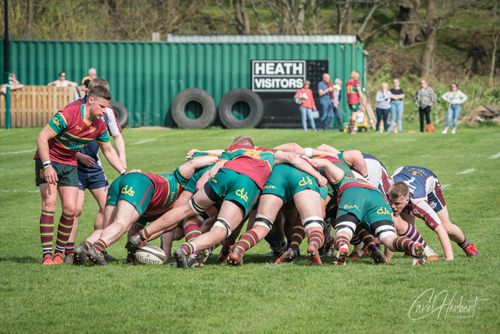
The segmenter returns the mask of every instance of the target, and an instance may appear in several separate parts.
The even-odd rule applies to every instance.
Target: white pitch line
[[[154,141],[158,140],[156,139],[147,139],[133,143],[129,144],[132,145],[138,145]]]
[[[500,158],[500,153],[498,153],[496,154],[491,156],[489,159],[493,159]]]
[[[441,188],[444,189],[450,186],[450,184],[444,184],[446,185],[442,185]]]
[[[36,151],[36,149],[32,149],[30,150],[15,151],[11,152],[4,152],[0,153],[0,155],[5,155],[16,154],[31,153]]]
[[[477,171],[474,169],[468,169],[462,172],[457,173],[457,175],[466,174],[467,174]]]

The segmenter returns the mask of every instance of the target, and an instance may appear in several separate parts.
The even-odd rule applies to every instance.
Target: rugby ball
[[[166,262],[166,256],[164,252],[160,247],[153,245],[146,245],[137,249],[135,255],[136,259],[139,263],[146,264],[162,264]]]

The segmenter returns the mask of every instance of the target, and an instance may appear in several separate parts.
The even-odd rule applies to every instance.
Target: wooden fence
[[[74,100],[73,87],[34,86],[26,86],[17,90],[11,91],[11,127],[41,127],[45,126],[57,111],[61,110],[68,104]],[[0,94],[0,127],[5,127],[5,116],[6,110],[4,94]]]

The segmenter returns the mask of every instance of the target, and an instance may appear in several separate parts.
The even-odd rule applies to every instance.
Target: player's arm
[[[350,162],[359,172],[363,177],[367,178],[368,174],[366,163],[361,152],[357,150],[352,150],[348,151],[344,151],[344,158]]]
[[[186,160],[187,160],[191,159],[196,152],[202,152],[207,153],[210,155],[220,156],[224,151],[223,149],[211,150],[204,151],[200,151],[196,149],[192,149],[187,153]]]
[[[327,152],[331,155],[335,156],[339,154],[341,152],[335,148],[330,146],[326,144],[322,144],[315,149],[317,150]]]
[[[179,167],[180,171],[182,175],[189,179],[190,178],[192,177],[197,169],[203,168],[212,164],[216,162],[219,158],[218,156],[212,155],[206,155],[208,156],[204,156],[198,157],[185,163]]]
[[[356,89],[360,100],[364,107],[365,106],[367,105],[367,101],[366,100],[363,92],[362,91],[361,86],[357,86]]]
[[[328,179],[331,183],[335,183],[339,181],[343,178],[345,174],[341,169],[334,165],[328,160],[324,159],[315,159],[313,160],[317,167],[323,169]]]
[[[421,198],[416,199],[410,199],[413,205],[413,211],[416,216],[423,219],[428,227],[432,229],[438,236],[440,242],[444,251],[446,260],[453,260],[453,253],[449,236],[447,232],[436,213],[425,199]]]
[[[288,144],[283,144],[274,148],[276,150],[287,152],[291,152],[294,153],[298,155],[305,155],[309,157],[317,156],[322,155],[333,155],[331,152],[317,148],[317,149],[308,148],[304,148],[299,145],[296,143],[286,143]]]
[[[101,150],[111,166],[121,174],[123,174],[126,170],[126,169],[123,164],[120,160],[116,152],[110,143],[104,143],[97,141]]]
[[[114,140],[115,146],[118,153],[119,158],[123,165],[126,170],[127,167],[125,149],[125,143],[122,135],[120,134],[116,136],[112,136],[112,137]]]
[[[327,181],[312,165],[305,160],[293,153],[288,152],[276,151],[275,156],[274,163],[277,164],[287,163],[292,165],[296,168],[305,172],[316,178],[317,182],[320,187],[326,185]]]
[[[105,111],[108,118],[108,130],[114,141],[115,145],[119,158],[123,165],[125,169],[127,168],[125,148],[125,143],[123,138],[121,134],[122,131],[118,122],[115,115],[114,111],[108,107]]]
[[[58,80],[51,82],[46,86],[55,86],[57,81]]]
[[[52,131],[48,124],[39,134],[37,138],[37,142],[38,152],[42,163],[50,162],[50,158],[49,147],[48,141],[58,135]],[[54,169],[50,164],[49,166],[45,167],[45,177],[46,181],[50,184],[57,184],[58,179],[57,174]]]

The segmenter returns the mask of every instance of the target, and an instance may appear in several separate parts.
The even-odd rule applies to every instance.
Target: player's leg
[[[334,246],[337,251],[337,254],[334,260],[333,265],[344,265],[349,255],[349,247],[350,241],[356,229],[356,227],[360,222],[358,218],[353,214],[348,212],[344,212],[339,210],[339,216],[336,218],[334,227],[335,229],[335,233]]]
[[[324,210],[320,193],[314,190],[307,189],[302,191],[295,193],[293,198],[298,210],[304,226],[305,233],[308,239],[308,246],[307,251],[310,265],[323,266],[320,258],[318,249],[323,246],[325,238],[323,232],[323,224]]]
[[[243,234],[238,243],[235,244],[230,255],[228,262],[230,265],[237,266],[243,265],[243,257],[246,251],[247,251],[254,246],[266,236],[272,228],[274,221],[279,210],[283,204],[283,200],[279,197],[272,194],[264,194],[259,199],[259,204],[257,208],[257,212],[253,228]]]
[[[73,263],[73,257],[74,245],[77,233],[79,220],[83,209],[85,197],[85,190],[79,189],[78,193],[76,209],[75,212],[73,225],[70,236],[66,245],[65,250],[65,256],[64,263]]]
[[[54,264],[64,263],[63,254],[73,226],[74,216],[76,208],[77,199],[79,190],[77,186],[59,186],[58,189],[59,194],[62,208],[62,213],[59,221],[58,230],[54,255],[53,260]]]
[[[442,224],[446,230],[451,240],[457,243],[464,251],[468,257],[479,257],[480,255],[479,251],[476,249],[475,245],[471,244],[465,236],[459,227],[451,222],[449,218],[449,214],[446,206],[444,206],[437,214],[440,219]]]
[[[54,217],[57,199],[57,185],[53,185],[46,183],[39,184],[42,204],[42,209],[39,222],[41,242],[42,246],[43,256],[42,264],[47,265],[53,265],[52,254],[53,239],[54,227]]]

